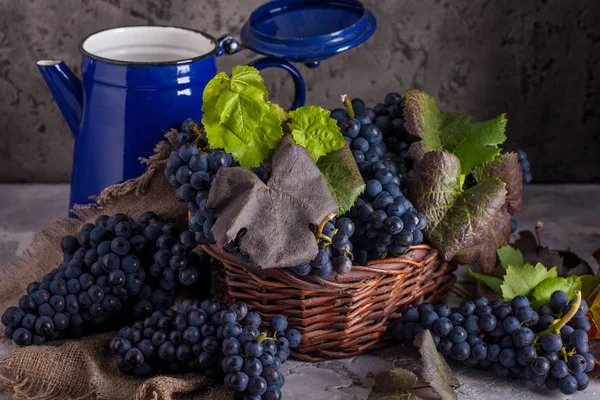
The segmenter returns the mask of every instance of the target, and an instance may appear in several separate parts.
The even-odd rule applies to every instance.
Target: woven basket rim
[[[237,257],[222,250],[216,245],[202,245],[203,250],[216,260],[241,268],[255,279],[265,281],[265,286],[270,284],[265,280],[269,276],[276,277],[293,287],[309,290],[322,290],[324,286],[333,289],[346,289],[351,285],[355,285],[368,280],[408,274],[413,268],[422,268],[440,257],[436,249],[426,244],[409,247],[406,253],[401,256],[392,259],[376,260],[370,262],[365,266],[353,266],[351,272],[342,276],[334,273],[328,278],[324,279],[312,275],[300,277],[292,272],[288,272],[289,268],[262,269],[254,265],[246,265],[238,261]]]

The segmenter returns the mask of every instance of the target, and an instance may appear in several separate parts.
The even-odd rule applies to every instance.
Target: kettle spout
[[[76,135],[79,133],[83,107],[83,91],[81,82],[66,65],[65,63],[59,60],[41,60],[36,63],[42,76],[45,80],[62,114],[73,134]]]

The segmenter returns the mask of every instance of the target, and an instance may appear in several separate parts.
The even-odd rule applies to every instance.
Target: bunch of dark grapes
[[[527,153],[523,150],[519,149],[518,151],[517,149],[517,156],[521,166],[522,171],[523,183],[524,184],[530,184],[532,180],[531,168],[527,158]]]
[[[190,213],[189,228],[195,234],[194,239],[197,244],[214,244],[215,240],[211,231],[215,221],[215,210],[206,207],[211,184],[219,168],[227,168],[233,166],[233,160],[230,154],[221,149],[210,149],[204,133],[199,127],[197,122],[192,119],[186,119],[182,125],[182,132],[177,135],[177,148],[171,152],[164,173],[166,178],[171,185],[177,189],[176,194],[177,200],[187,204]],[[243,233],[239,233],[237,240],[227,246],[227,250],[237,255],[240,261],[247,264],[251,263],[250,258],[239,249],[239,239]],[[251,169],[263,182],[267,182],[269,175],[267,168],[259,167]]]
[[[523,150],[519,149],[517,152],[517,156],[521,167],[522,173],[522,181],[524,185],[530,184],[532,180],[531,168],[527,158],[527,153]],[[518,228],[518,224],[515,219],[511,219],[511,233],[516,232]]]
[[[151,276],[158,280],[161,288],[167,290],[171,290],[179,283],[186,286],[190,286],[197,282],[201,274],[207,271],[201,267],[209,261],[203,258],[193,250],[197,246],[194,233],[186,230],[179,234],[178,241],[173,237],[164,237],[159,244],[157,240],[157,246],[160,245],[153,257],[154,262],[149,270]]]
[[[348,111],[355,113],[354,118],[350,118],[346,110],[338,109],[332,111],[331,116],[338,121],[338,125],[350,146],[360,171],[366,183],[366,190],[347,215],[356,224],[352,242],[355,248],[354,264],[365,265],[369,260],[380,259],[392,256],[399,256],[406,252],[409,246],[421,244],[423,240],[422,229],[427,225],[427,218],[416,210],[403,193],[401,175],[406,172],[407,147],[410,139],[404,128],[403,111],[404,98],[396,93],[389,93],[385,98],[385,102],[377,104],[374,108],[367,108],[361,99],[352,100],[351,105],[347,104]]]
[[[473,302],[467,301],[457,306],[422,304],[415,308],[408,308],[401,319],[392,325],[392,332],[396,339],[408,345],[412,344],[416,335],[426,329],[430,330],[439,352],[449,358],[461,362],[468,367],[490,369],[501,377],[525,378],[536,384],[544,384],[548,389],[560,391],[568,395],[587,388],[589,381],[588,374],[594,367],[595,359],[589,352],[587,332],[590,328],[590,323],[585,314],[589,306],[578,295],[576,299],[570,302],[565,291],[554,291],[548,304],[542,305],[537,312],[533,310],[527,298],[519,295],[506,304],[498,300],[490,302],[484,296]],[[574,304],[580,304],[576,311],[572,310]]]
[[[199,257],[187,247],[177,245],[177,229],[173,224],[160,221],[154,212],[143,212],[137,222],[127,215],[100,216],[94,224],[85,224],[77,235],[63,237],[60,244],[64,255],[62,264],[44,276],[40,282],[34,282],[28,285],[26,294],[20,298],[18,306],[9,307],[2,316],[2,322],[6,329],[6,335],[19,345],[41,344],[48,340],[79,337],[87,330],[93,331],[118,326],[136,317],[142,318],[156,310],[168,308],[172,303],[177,282],[164,273],[160,277],[150,273],[156,254],[164,255],[175,269],[180,268],[178,276],[183,283],[189,283],[198,276]],[[179,240],[187,237],[184,232]]]
[[[130,326],[122,328],[109,345],[111,352],[116,355],[116,366],[124,373],[134,373],[141,376],[148,376],[161,373],[195,371],[222,379],[225,385],[235,393],[234,398],[276,400],[281,399],[281,389],[285,380],[280,368],[290,355],[290,349],[299,345],[303,336],[295,329],[287,329],[287,320],[279,314],[272,318],[270,327],[263,326],[260,316],[254,312],[249,312],[246,304],[242,302],[226,307],[211,299],[200,301],[196,299],[185,299],[176,310],[156,311],[149,317]]]
[[[334,271],[340,275],[344,275],[350,272],[353,264],[353,249],[351,239],[355,230],[354,222],[349,218],[344,217],[340,218],[334,218],[319,227],[319,231],[317,235],[319,250],[316,257],[311,261],[306,262],[294,267],[294,272],[300,276],[304,276],[312,274],[320,278],[328,278]]]

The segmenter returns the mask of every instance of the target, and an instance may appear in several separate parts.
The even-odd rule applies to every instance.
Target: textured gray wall
[[[529,152],[535,180],[539,182],[600,181],[600,115],[599,111],[600,47],[600,1],[578,0],[365,0],[366,5],[377,15],[379,26],[375,36],[363,46],[325,62],[316,70],[301,69],[308,83],[308,103],[335,107],[340,94],[347,93],[375,104],[390,90],[402,92],[409,87],[423,88],[438,98],[442,108],[470,113],[480,120],[505,112],[509,115],[509,149],[524,148]],[[226,33],[238,33],[245,19],[262,0],[0,0],[0,181],[66,181],[70,178],[72,138],[38,72],[34,61],[43,58],[62,58],[78,72],[78,45],[81,38],[94,31],[111,26],[130,24],[171,24],[204,30],[216,36]],[[266,78],[276,101],[288,104],[291,92],[291,80],[277,72],[266,72]],[[227,71],[234,65],[243,63],[253,57],[247,51],[220,61],[220,68]]]

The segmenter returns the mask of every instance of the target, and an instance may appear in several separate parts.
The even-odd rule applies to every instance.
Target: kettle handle
[[[304,105],[306,98],[306,88],[304,80],[299,70],[287,61],[280,59],[265,57],[254,61],[249,64],[259,70],[261,70],[272,67],[284,69],[291,75],[294,82],[295,93],[293,102],[289,110],[293,110]]]
[[[287,71],[292,77],[294,82],[295,90],[294,100],[289,110],[293,110],[304,105],[306,98],[306,87],[304,79],[298,69],[288,62],[282,59],[268,57],[264,57],[254,61],[249,64],[259,70],[262,70],[268,68],[281,68]],[[244,44],[240,44],[232,35],[224,35],[217,40],[218,46],[217,56],[230,55],[237,53],[245,48]],[[318,62],[314,63],[307,63],[306,65],[310,68],[314,68],[318,66]]]

